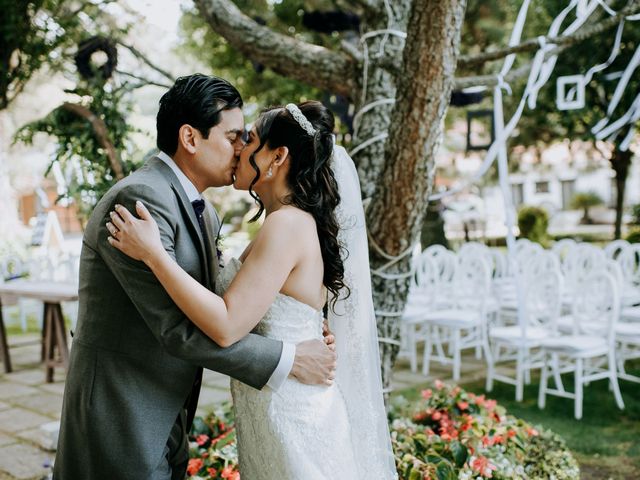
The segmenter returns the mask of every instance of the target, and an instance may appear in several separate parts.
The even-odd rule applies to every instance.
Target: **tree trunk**
[[[622,220],[624,205],[624,199],[627,176],[631,164],[632,152],[628,150],[624,151],[619,150],[618,146],[616,145],[611,158],[611,164],[616,174],[615,180],[616,188],[616,212],[614,238],[619,240],[621,237]]]
[[[448,2],[437,0],[412,2],[408,21],[406,45],[403,52],[403,74],[397,81],[396,101],[392,113],[381,173],[377,178],[375,194],[367,211],[367,220],[371,236],[370,240],[373,294],[378,319],[384,387],[389,389],[393,365],[399,349],[400,319],[408,295],[409,277],[405,275],[394,280],[375,274],[388,263],[390,257],[403,256],[383,273],[391,274],[407,274],[410,270],[411,255],[402,255],[411,250],[419,236],[433,182],[434,158],[443,137],[444,119],[449,103],[457,60],[460,35],[466,4],[466,0],[452,0]]]
[[[364,41],[369,55],[368,65],[363,64],[357,78],[358,90],[354,92],[354,101],[357,113],[354,120],[353,159],[358,168],[363,198],[372,198],[384,163],[385,153],[385,140],[388,133],[396,92],[396,77],[380,66],[380,57],[391,58],[401,56],[406,40],[395,35],[378,35]],[[406,32],[411,0],[397,0],[393,2],[392,12],[380,12],[372,11],[366,12],[362,20],[362,33],[388,29]],[[379,140],[369,143],[374,137]],[[404,72],[398,76],[405,76]]]

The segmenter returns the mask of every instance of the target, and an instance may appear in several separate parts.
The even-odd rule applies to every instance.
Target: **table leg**
[[[10,373],[12,371],[12,367],[10,357],[8,344],[7,340],[7,336],[2,313],[2,304],[0,299],[0,354],[6,373]]]
[[[58,302],[54,307],[55,328],[56,336],[56,342],[62,365],[66,370],[68,367],[69,352],[68,351],[66,330],[64,322],[64,317],[62,311],[61,306]]]
[[[44,360],[46,372],[46,383],[52,383],[53,379],[55,359],[55,342],[53,314],[54,310],[54,305],[49,303],[44,303],[44,317],[43,321],[44,335]]]
[[[61,306],[59,303],[45,303],[44,332],[44,351],[46,371],[46,383],[52,383],[54,376],[54,368],[62,366],[66,370],[68,366],[68,359],[69,355],[67,343],[66,332]],[[56,349],[60,360],[56,359]]]

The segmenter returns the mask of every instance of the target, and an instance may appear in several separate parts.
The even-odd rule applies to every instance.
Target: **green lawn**
[[[532,384],[526,387],[523,402],[516,402],[514,387],[496,381],[493,391],[486,395],[495,399],[511,414],[526,420],[535,425],[541,425],[556,432],[564,438],[580,464],[583,479],[640,479],[640,384],[621,380],[620,385],[626,409],[622,411],[617,408],[612,392],[608,391],[607,381],[596,381],[584,389],[583,419],[579,421],[573,418],[573,400],[547,396],[546,409],[540,410],[537,406],[537,377],[534,376]],[[478,393],[485,392],[483,381],[460,385],[465,389]],[[419,393],[415,388],[394,393],[412,399],[418,398]],[[626,365],[629,372],[640,376],[640,361]],[[572,383],[569,377],[563,378],[566,388],[572,390]]]

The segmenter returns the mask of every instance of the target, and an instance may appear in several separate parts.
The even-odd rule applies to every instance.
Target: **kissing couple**
[[[334,115],[316,100],[263,110],[245,139],[241,95],[227,80],[195,73],[181,78],[162,96],[157,117],[157,156],[109,190],[95,207],[84,234],[80,265],[78,321],[70,357],[54,473],[55,480],[171,480],[184,479],[188,461],[188,433],[196,410],[204,367],[230,376],[236,422],[240,472],[243,480],[397,479],[383,399],[376,324],[371,294],[366,228],[357,172],[345,149],[333,143]],[[200,195],[206,188],[229,185],[252,194],[265,218],[258,235],[239,258],[220,265],[215,245],[220,223],[215,209]]]

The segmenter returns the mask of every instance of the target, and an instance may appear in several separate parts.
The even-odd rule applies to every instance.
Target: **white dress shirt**
[[[292,343],[283,342],[283,347],[281,356],[278,364],[266,385],[275,392],[282,386],[292,369],[295,357],[296,347]],[[171,157],[164,152],[160,151],[156,156],[170,167],[176,175],[190,202],[197,200],[202,198],[201,194],[189,179],[176,164]]]

